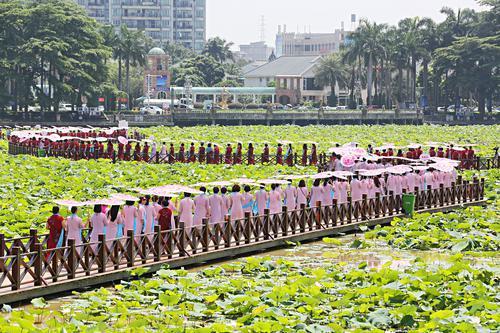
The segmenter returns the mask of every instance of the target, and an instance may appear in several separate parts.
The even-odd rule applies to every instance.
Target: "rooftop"
[[[287,76],[300,76],[306,72],[318,62],[321,57],[317,56],[283,56],[271,62],[265,64],[257,68],[246,73],[244,77],[264,77]]]
[[[148,53],[148,55],[164,55],[166,54],[164,50],[158,47],[155,47],[151,49]]]

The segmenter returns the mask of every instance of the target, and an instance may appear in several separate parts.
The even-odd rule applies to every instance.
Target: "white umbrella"
[[[289,182],[285,180],[275,179],[263,179],[258,181],[259,184],[264,184],[268,185],[275,184],[289,184]]]
[[[54,202],[58,205],[68,207],[81,207],[86,205],[86,203],[84,202],[79,202],[72,200],[55,200]]]
[[[232,179],[231,181],[232,183],[241,184],[251,183],[255,182],[255,180],[247,178],[235,178],[237,179]]]
[[[113,199],[128,201],[137,201],[140,199],[136,196],[125,194],[114,194],[110,197]]]

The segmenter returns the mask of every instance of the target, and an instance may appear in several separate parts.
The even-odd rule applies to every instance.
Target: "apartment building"
[[[206,37],[206,0],[148,0],[144,1],[140,0],[77,0],[77,2],[87,10],[88,14],[99,22],[106,24],[111,24],[118,28],[122,25],[125,25],[131,29],[143,30],[147,35],[151,37],[156,44],[160,46],[168,41],[180,43],[186,47],[199,52],[203,49]]]
[[[281,27],[279,27],[276,37],[276,57],[287,56],[317,56],[330,54],[339,51],[340,47],[345,42],[346,32],[342,29],[338,29],[331,33],[300,33],[281,31]]]

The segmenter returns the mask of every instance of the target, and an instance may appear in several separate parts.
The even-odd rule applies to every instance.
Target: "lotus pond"
[[[500,228],[498,192],[500,177],[499,169],[476,173],[485,179],[489,207],[461,209],[449,214],[421,214],[412,219],[394,220],[391,226],[359,230],[359,235],[339,235],[308,244],[290,244],[289,248],[214,265],[182,270],[169,270],[168,266],[151,276],[141,269],[130,272],[139,278],[121,282],[113,286],[50,301],[35,299],[29,307],[14,309],[4,306],[0,318],[0,332],[303,332],[499,332]],[[143,187],[175,182],[186,184],[239,177],[265,178],[281,172],[306,173],[315,169],[265,166],[150,165],[132,162],[114,164],[104,161],[79,161],[6,155],[6,143],[0,143],[1,187],[0,231],[11,235],[22,234],[34,226],[42,228],[55,198],[89,199],[123,191],[131,187]],[[151,128],[142,131],[159,139],[235,142],[243,137],[248,141],[273,143],[279,140],[333,142],[357,141],[362,144],[392,142],[396,144],[432,141],[480,142],[480,151],[489,156],[498,142],[499,126],[444,127],[422,126],[345,126],[275,127],[247,126],[243,127]]]
[[[134,187],[147,187],[170,183],[191,184],[207,181],[225,180],[238,177],[265,178],[281,173],[314,173],[314,168],[267,166],[260,165],[252,166],[176,165],[151,165],[133,162],[124,162],[114,165],[107,161],[70,161],[65,159],[41,158],[26,156],[10,156],[6,153],[7,147],[6,142],[0,142],[0,233],[12,236],[27,234],[30,228],[44,228],[45,221],[50,214],[53,200],[72,198],[79,200],[87,200],[102,197]],[[173,127],[156,127],[139,130],[148,136],[153,135],[157,140],[170,139],[180,142],[191,140],[202,141],[214,141],[220,143],[243,141],[252,141],[258,145],[267,142],[274,144],[279,140],[285,139],[293,142],[316,141],[320,143],[319,151],[329,148],[336,141],[342,142],[357,141],[363,146],[391,142],[397,145],[406,145],[413,142],[424,142],[433,141],[466,143],[470,142],[480,144],[475,148],[479,154],[492,156],[494,147],[499,146],[500,126],[443,127],[439,126],[392,126],[278,126],[274,127],[256,126],[233,127],[207,126],[183,128]]]

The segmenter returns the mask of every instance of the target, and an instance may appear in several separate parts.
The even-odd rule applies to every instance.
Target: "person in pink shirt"
[[[435,180],[435,176],[432,170],[434,169],[428,169],[425,173],[423,177],[424,181],[424,190],[427,190],[427,186],[431,186],[431,188],[435,188],[434,182]]]
[[[292,181],[290,179],[288,184],[284,191],[284,196],[285,204],[287,208],[288,211],[292,211],[296,209],[297,205],[297,189],[296,187],[292,185]]]
[[[301,209],[300,208],[302,204],[307,205],[307,201],[309,196],[309,192],[306,185],[305,180],[300,180],[298,185],[297,192],[297,202],[296,200],[297,205],[297,209]]]
[[[226,187],[222,187],[221,190],[221,196],[223,200],[223,208],[222,213],[223,221],[227,215],[229,214],[230,204],[230,199],[228,194],[227,193],[227,189]]]
[[[444,174],[443,172],[443,176],[444,186],[446,188],[450,188],[452,184],[452,174],[449,172],[445,172]]]
[[[272,184],[271,186],[271,190],[269,194],[269,206],[270,214],[277,214],[282,212],[282,196],[276,184]]]
[[[153,229],[155,216],[157,215],[157,210],[156,210],[154,205],[151,201],[151,197],[147,194],[145,197],[145,202],[143,207],[144,209],[145,216],[145,220],[144,233],[148,235],[148,239],[152,241],[154,229],[153,231]]]
[[[143,233],[146,220],[146,211],[145,207],[146,199],[145,197],[141,197],[140,200],[137,210],[136,224],[135,226],[134,233],[136,236],[136,241],[139,241],[141,233],[142,235]]]
[[[317,203],[319,202],[322,203],[323,197],[323,187],[319,185],[321,185],[321,183],[320,179],[315,179],[313,183],[313,185],[310,192],[310,207],[318,207]]]
[[[251,190],[250,186],[246,185],[244,188],[243,199],[243,209],[244,213],[252,213],[254,202],[254,198],[252,194],[251,195]]]
[[[331,206],[333,202],[332,195],[333,188],[328,179],[325,179],[323,182],[322,189],[322,193],[321,198],[322,206]]]
[[[67,239],[75,239],[75,245],[78,246],[82,244],[81,230],[86,227],[81,218],[77,216],[78,207],[71,207],[71,215],[63,222],[63,226],[67,234]]]
[[[363,199],[363,195],[369,196],[370,187],[370,183],[372,186],[373,184],[372,180],[368,177],[362,177],[364,178],[360,180],[361,185],[360,183],[361,196]]]
[[[210,214],[210,210],[209,199],[206,194],[206,188],[204,187],[200,187],[200,191],[203,193],[194,198],[195,209],[194,214],[193,222],[193,226],[198,227],[202,226],[202,221],[204,218],[208,218]]]
[[[396,174],[389,174],[387,178],[386,186],[387,188],[387,193],[389,196],[392,191],[395,195],[397,190],[398,177]]]
[[[432,189],[439,189],[441,182],[441,172],[439,170],[435,170],[431,173],[433,173],[433,180]]]
[[[347,202],[348,194],[348,190],[347,181],[346,181],[339,178],[334,182],[334,199],[336,199],[338,204],[346,203]]]
[[[90,237],[91,248],[95,252],[97,248],[98,244],[98,236],[101,234],[106,234],[104,229],[108,223],[106,215],[102,213],[102,209],[101,205],[94,205],[94,213],[89,219],[92,230]]]
[[[154,195],[152,198],[152,205],[154,208],[154,213],[155,219],[156,217],[161,209],[162,209],[162,207],[160,199],[158,196]]]
[[[417,180],[415,176],[417,175],[413,172],[410,172],[405,175],[406,181],[405,185],[405,189],[407,193],[414,193],[414,191],[416,184]]]
[[[360,201],[362,198],[362,184],[360,180],[357,178],[360,176],[356,175],[355,175],[351,181],[350,184],[351,190],[351,194],[352,202]]]
[[[375,198],[376,188],[374,183],[374,179],[371,177],[366,177],[363,181],[364,186],[366,189],[366,193],[368,198],[370,199]]]
[[[218,187],[214,187],[213,190],[213,195],[209,196],[210,216],[210,223],[218,223],[223,221],[224,219],[223,212],[223,208],[224,204],[223,199],[219,193],[220,191]]]
[[[259,216],[263,216],[264,214],[264,210],[265,210],[267,206],[267,202],[269,199],[269,194],[265,191],[265,187],[261,186],[259,190],[255,193],[255,198],[257,206],[257,212]]]
[[[121,226],[124,222],[124,219],[122,214],[120,214],[120,207],[118,206],[112,206],[107,212],[107,219],[106,236],[108,248],[112,243],[118,236],[118,230],[120,224]]]
[[[229,203],[231,219],[232,222],[243,219],[244,217],[244,213],[243,208],[244,198],[242,194],[240,193],[241,189],[239,185],[233,185],[232,190],[232,192],[229,198],[230,199]]]
[[[123,235],[123,236],[127,237],[128,230],[134,230],[134,222],[138,215],[137,209],[134,205],[134,201],[126,201],[124,208],[123,206],[122,214],[124,218]]]
[[[189,193],[184,193],[184,198],[180,201],[178,210],[179,216],[179,222],[184,222],[184,225],[187,230],[190,230],[193,225],[193,213],[195,209],[195,204],[193,200],[191,198],[191,194]]]

